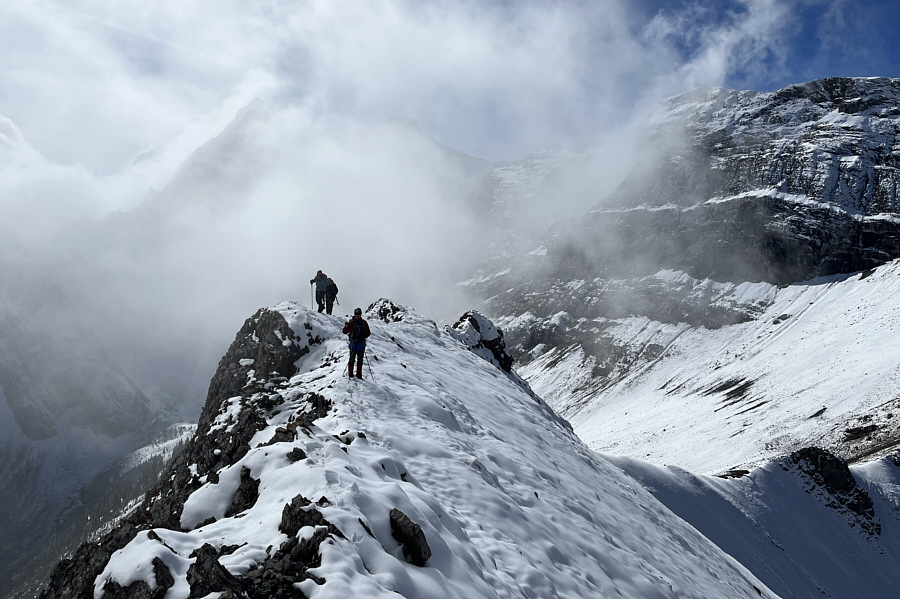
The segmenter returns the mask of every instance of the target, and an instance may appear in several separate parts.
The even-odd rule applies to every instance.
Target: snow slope
[[[266,426],[254,435],[248,452],[195,490],[185,503],[179,531],[158,527],[142,531],[112,556],[94,586],[97,599],[110,579],[125,587],[139,580],[156,589],[153,559],[167,567],[175,581],[166,598],[189,597],[188,570],[197,559],[194,552],[207,543],[220,552],[219,562],[234,576],[244,575],[289,539],[279,528],[284,508],[300,495],[313,501],[323,517],[341,532],[320,545],[321,563],[299,587],[312,599],[356,597],[475,598],[503,597],[578,598],[590,597],[699,598],[776,597],[756,577],[665,507],[630,476],[582,444],[567,425],[518,379],[466,349],[453,333],[405,308],[391,310],[390,322],[378,321],[372,308],[367,313],[372,330],[368,353],[371,368],[365,381],[345,378],[346,343],[340,332],[343,319],[311,312],[293,302],[276,306],[294,332],[321,340],[296,363],[299,372],[288,381],[272,382],[280,400],[266,392],[243,398],[223,398],[213,429],[231,430],[245,410],[266,410]],[[424,568],[409,564],[390,530],[389,512],[397,507],[421,527],[432,553]],[[314,393],[332,403],[329,411],[290,440],[279,437]],[[254,505],[236,514],[228,514],[245,469],[260,483]],[[308,540],[316,530],[306,525],[296,535]],[[259,382],[262,374],[249,370],[249,383]],[[299,448],[307,458],[292,461]],[[222,362],[219,369],[240,367]]]
[[[742,478],[725,480],[713,477],[694,475],[675,467],[665,468],[626,458],[612,458],[613,462],[646,485],[657,498],[750,569],[782,596],[806,599],[894,596],[886,589],[895,589],[900,582],[896,565],[900,559],[900,467],[895,459],[889,458],[850,468],[857,482],[872,499],[875,517],[869,527],[853,514],[837,509],[822,488],[813,489],[782,460],[767,464]]]
[[[716,473],[738,467],[751,467],[805,446],[825,447],[852,460],[882,455],[897,445],[895,417],[900,415],[900,363],[897,358],[897,335],[900,330],[900,262],[895,261],[871,271],[830,277],[781,288],[764,284],[747,284],[743,289],[766,308],[753,320],[712,330],[635,318],[621,322],[615,335],[639,347],[655,343],[664,349],[661,355],[634,368],[614,384],[591,396],[586,408],[573,412],[560,381],[575,381],[584,374],[584,362],[571,354],[563,361],[558,350],[528,364],[519,371],[536,392],[567,416],[578,434],[593,450],[627,456],[659,464],[672,464],[697,473]]]

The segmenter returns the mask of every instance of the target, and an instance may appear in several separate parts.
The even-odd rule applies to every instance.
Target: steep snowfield
[[[713,477],[694,475],[674,467],[665,468],[626,458],[613,458],[613,462],[646,485],[657,498],[750,569],[782,596],[806,599],[894,596],[886,589],[896,589],[899,582],[897,566],[900,555],[900,470],[895,460],[889,458],[851,468],[852,475],[872,499],[878,534],[872,534],[873,526],[860,526],[861,519],[851,513],[833,508],[837,501],[829,501],[828,493],[821,488],[810,490],[794,472],[781,467],[782,461],[765,465],[742,478],[725,480]]]
[[[356,597],[475,598],[501,597],[580,598],[588,597],[697,598],[776,597],[754,576],[655,499],[643,486],[580,442],[567,425],[517,379],[469,351],[450,332],[406,309],[400,322],[381,322],[370,313],[371,336],[366,380],[348,380],[345,375],[346,343],[340,332],[343,319],[311,312],[291,302],[276,307],[293,330],[324,339],[297,363],[298,373],[281,392],[286,401],[267,412],[267,427],[255,434],[246,455],[218,473],[218,483],[207,481],[187,499],[181,519],[182,530],[155,529],[141,532],[112,558],[94,586],[99,599],[109,578],[124,586],[141,579],[156,589],[153,560],[157,556],[176,579],[166,598],[189,597],[187,574],[195,551],[206,543],[224,550],[219,560],[232,574],[242,575],[289,539],[279,529],[284,507],[300,494],[316,503],[323,516],[343,534],[321,544],[321,566],[310,573],[325,580],[321,585],[308,578],[300,586],[311,599]],[[391,533],[388,512],[397,507],[421,526],[432,554],[424,568],[409,564]],[[263,445],[292,419],[311,392],[331,401],[333,408],[311,426],[297,428],[297,439]],[[226,517],[244,467],[259,481],[259,496],[250,509]],[[215,425],[233,428],[241,411],[257,407],[225,399]],[[307,458],[294,462],[286,457],[299,447]],[[307,525],[297,535],[308,539],[315,530]]]
[[[602,453],[628,456],[658,464],[672,464],[697,473],[718,473],[730,468],[752,466],[807,445],[823,446],[849,458],[876,456],[897,444],[895,417],[900,417],[900,364],[896,340],[900,327],[900,262],[895,261],[869,272],[830,277],[780,288],[763,284],[747,285],[744,292],[758,296],[767,307],[755,320],[714,330],[631,319],[620,324],[618,337],[631,340],[640,332],[640,344],[656,343],[665,348],[661,356],[633,370],[615,384],[593,395],[583,410],[567,414],[576,432],[590,447]],[[565,409],[567,398],[559,382],[583,377],[583,362],[575,357],[557,360],[559,353],[533,361],[518,372],[557,409]]]

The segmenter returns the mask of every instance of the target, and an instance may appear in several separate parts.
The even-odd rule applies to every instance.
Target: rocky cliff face
[[[900,179],[900,79],[825,79],[766,94],[720,90],[697,91],[672,99],[667,109],[651,123],[642,142],[649,159],[588,217],[577,241],[588,242],[584,260],[595,264],[600,257],[616,256],[613,272],[625,273],[640,266],[683,269],[694,277],[736,282],[758,280],[784,284],[819,276],[870,268],[898,256],[898,183]]]
[[[900,157],[897,144],[900,80],[881,78],[833,78],[789,86],[775,93],[738,92],[727,90],[712,90],[687,93],[672,100],[659,128],[647,137],[648,144],[677,128],[688,149],[677,153],[674,160],[661,169],[664,176],[644,185],[634,181],[619,198],[632,206],[637,192],[639,199],[655,206],[670,201],[677,204],[738,195],[753,190],[769,189],[822,203],[854,215],[872,216],[897,212]]]
[[[570,419],[630,373],[658,362],[669,346],[686,331],[699,328],[717,329],[754,320],[763,314],[781,287],[824,276],[865,271],[900,257],[900,215],[897,196],[900,172],[900,79],[832,79],[790,86],[773,94],[716,89],[695,91],[674,98],[644,126],[638,146],[639,164],[607,197],[595,198],[594,208],[575,219],[559,219],[538,236],[515,240],[499,236],[481,274],[469,284],[485,302],[485,310],[503,329],[515,357],[524,365],[533,364],[525,378],[564,381],[569,389],[547,395],[554,407]],[[527,203],[524,195],[516,200],[498,186],[495,190],[497,214],[514,213],[516,202]],[[548,178],[547,169],[531,177]],[[519,182],[521,189],[542,189]],[[545,202],[551,206],[555,198],[547,193]]]
[[[699,90],[671,99],[667,107],[647,123],[639,140],[639,164],[620,186],[573,222],[557,222],[541,239],[528,241],[535,247],[544,245],[546,258],[539,262],[549,278],[630,278],[652,274],[662,268],[682,270],[694,277],[733,282],[756,281],[785,284],[819,276],[870,268],[900,255],[897,188],[900,181],[900,79],[826,79],[767,94],[726,90]],[[494,190],[503,213],[516,213],[517,204],[498,188]]]

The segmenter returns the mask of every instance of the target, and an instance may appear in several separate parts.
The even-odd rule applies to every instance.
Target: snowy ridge
[[[226,572],[220,578],[247,597],[294,596],[263,592],[249,582],[254,569],[264,568],[289,540],[283,518],[300,496],[312,502],[300,511],[323,518],[292,533],[304,544],[319,538],[319,560],[293,588],[314,599],[356,597],[465,598],[513,597],[572,598],[595,597],[776,597],[760,581],[665,507],[632,478],[585,447],[556,415],[512,376],[468,350],[454,335],[408,309],[395,310],[390,322],[379,321],[370,310],[369,364],[366,380],[348,380],[345,375],[346,342],[340,332],[342,319],[312,312],[291,302],[275,307],[297,336],[316,340],[296,363],[297,373],[287,381],[254,374],[249,387],[263,390],[246,396],[225,426],[234,426],[248,409],[266,417],[242,458],[201,481],[184,504],[180,529],[146,526],[113,555],[94,583],[94,597],[114,596],[111,588],[143,584],[152,591],[166,583],[165,597],[218,596],[215,580],[202,590],[190,572],[210,551]],[[396,507],[421,527],[431,554],[423,568],[409,563],[391,530],[388,514]],[[312,397],[324,409],[313,422],[301,416]],[[234,514],[229,511],[254,484],[259,491]],[[234,407],[230,397],[221,398],[223,409]]]

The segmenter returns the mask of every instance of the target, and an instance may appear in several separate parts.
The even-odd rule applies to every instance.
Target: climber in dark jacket
[[[338,287],[330,277],[328,276],[325,290],[326,314],[331,315],[333,307],[338,291]]]
[[[348,367],[348,376],[353,379],[354,365],[356,361],[356,376],[362,380],[363,376],[362,372],[364,355],[366,347],[366,340],[370,335],[370,330],[367,321],[362,318],[362,312],[360,308],[356,308],[351,320],[346,322],[343,328],[343,333],[348,335],[350,349],[350,353]]]
[[[325,297],[328,278],[323,272],[322,270],[318,270],[316,276],[310,280],[310,285],[315,284],[315,299],[318,306],[318,312],[322,312],[325,307]]]

